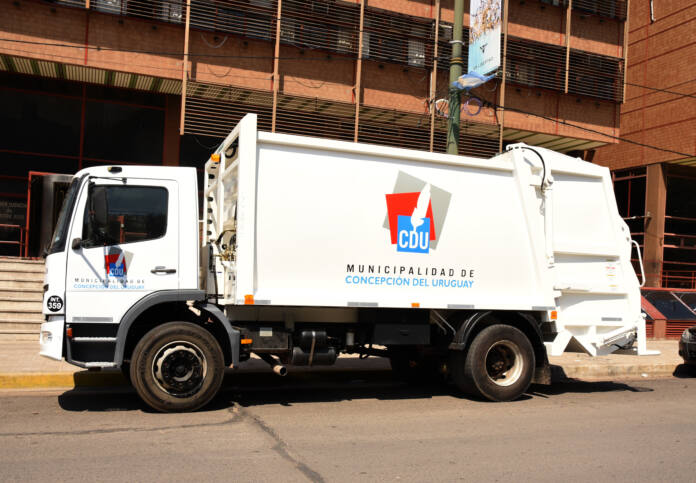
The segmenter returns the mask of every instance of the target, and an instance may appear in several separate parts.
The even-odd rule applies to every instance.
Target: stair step
[[[0,277],[0,290],[24,290],[39,291],[43,294],[43,278],[41,281],[25,280],[18,280],[14,279],[10,280],[4,280]]]
[[[33,311],[4,311],[0,310],[0,326],[6,323],[19,322],[30,322],[41,323],[45,321],[45,320],[41,312]]]
[[[0,325],[0,342],[17,341],[29,341],[38,342],[39,338],[39,330],[18,329],[2,329]]]
[[[43,302],[43,290],[35,289],[30,290],[26,289],[18,290],[10,290],[0,287],[0,300],[9,300],[30,301],[34,301]]]
[[[38,334],[40,331],[41,324],[44,320],[38,321],[15,320],[13,321],[0,321],[0,331],[11,332],[23,331]]]
[[[0,312],[16,312],[14,311],[28,312],[28,311],[41,314],[43,305],[42,300],[26,300],[15,298],[0,298]]]
[[[45,270],[45,264],[42,262],[33,261],[17,259],[0,259],[0,271],[30,272],[41,273],[43,274]]]
[[[0,281],[14,281],[31,282],[36,283],[43,284],[44,278],[44,273],[32,272],[8,271],[0,271]]]
[[[0,263],[5,262],[11,262],[29,264],[45,264],[45,260],[42,258],[29,258],[9,256],[0,256]]]

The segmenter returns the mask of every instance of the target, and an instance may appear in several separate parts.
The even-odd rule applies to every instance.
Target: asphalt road
[[[4,481],[192,481],[594,481],[694,481],[696,473],[696,379],[690,377],[628,382],[574,383],[532,387],[530,395],[513,403],[490,403],[462,398],[445,386],[408,386],[395,382],[387,371],[343,371],[292,375],[284,379],[252,374],[235,377],[209,409],[193,414],[160,414],[149,412],[131,391],[0,392],[0,479]]]

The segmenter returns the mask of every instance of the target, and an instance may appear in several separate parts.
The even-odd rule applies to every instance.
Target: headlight
[[[682,334],[681,339],[686,342],[696,342],[696,326],[686,329]]]

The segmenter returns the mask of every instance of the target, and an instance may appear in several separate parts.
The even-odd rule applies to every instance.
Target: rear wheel
[[[451,360],[453,380],[458,387],[466,393],[493,401],[510,401],[518,398],[528,389],[534,373],[535,359],[532,346],[525,334],[515,327],[501,324],[497,324],[485,328],[476,336],[466,352],[453,352]]]
[[[217,341],[209,332],[197,325],[186,322],[170,322],[154,328],[139,341],[132,355],[130,373],[132,384],[143,401],[154,409],[163,412],[176,412],[193,411],[207,404],[217,393],[221,385],[224,373],[224,365],[222,352]]]

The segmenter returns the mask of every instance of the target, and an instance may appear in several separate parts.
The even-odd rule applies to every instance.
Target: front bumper
[[[51,359],[60,360],[63,358],[63,349],[64,327],[65,325],[63,317],[58,318],[54,316],[53,320],[41,324],[40,341],[40,355]]]

